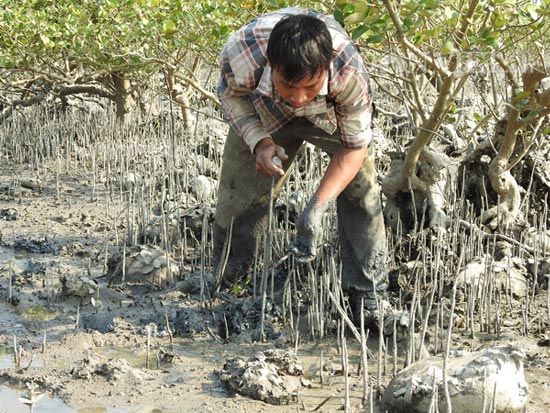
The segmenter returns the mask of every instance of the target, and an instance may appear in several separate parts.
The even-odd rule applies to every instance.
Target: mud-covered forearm
[[[308,262],[314,259],[316,255],[316,251],[319,238],[322,232],[322,217],[329,204],[328,202],[321,204],[320,197],[314,196],[308,203],[303,211],[300,215],[297,222],[297,233],[296,238],[289,248],[290,252],[294,254],[299,262]]]
[[[331,200],[336,198],[347,186],[355,176],[359,170],[368,151],[368,147],[356,148],[346,148],[342,147],[333,155],[319,186],[313,196],[319,198],[319,205],[323,205]]]
[[[347,186],[355,176],[359,170],[367,153],[367,148],[350,149],[343,147],[334,154],[322,180],[317,190],[300,215],[297,224],[297,233],[295,241],[289,247],[290,252],[293,253],[300,262],[308,262],[313,260],[316,255],[316,249],[322,230],[322,216],[328,207],[331,200],[336,198]]]
[[[316,196],[313,196],[304,209],[300,217],[302,218],[298,222],[298,232],[311,233],[316,227],[320,227],[321,223],[322,216],[329,204],[328,202],[321,204],[320,198]]]

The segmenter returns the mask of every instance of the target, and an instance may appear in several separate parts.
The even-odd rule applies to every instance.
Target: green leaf
[[[368,43],[382,43],[384,40],[384,36],[380,34],[375,34],[377,35],[374,35],[367,37],[365,41]]]
[[[339,10],[335,10],[334,9],[333,16],[337,22],[344,26],[344,14]]]
[[[349,14],[353,13],[355,9],[353,5],[351,4],[346,4],[344,7],[344,12],[347,14]]]
[[[170,19],[166,20],[162,23],[162,31],[166,36],[170,36],[174,35],[177,31],[177,29],[176,25],[174,21]]]
[[[533,110],[531,110],[528,115],[520,119],[521,121],[525,123],[529,123],[530,122],[538,117],[538,112]]]
[[[344,21],[346,25],[350,25],[357,24],[362,22],[364,18],[364,14],[355,12],[345,17]]]
[[[201,38],[201,36],[195,33],[190,33],[190,34],[186,36],[187,41],[191,44],[196,42],[197,41]]]
[[[537,4],[529,3],[525,6],[525,11],[533,20],[537,20],[539,16],[538,12],[539,8]]]
[[[456,51],[454,44],[452,41],[446,41],[441,50],[442,53],[445,54],[454,53],[452,52]]]
[[[406,16],[403,20],[403,28],[404,30],[408,30],[413,24],[413,20],[411,18],[407,17]]]
[[[218,33],[221,35],[219,36],[224,36],[229,33],[229,28],[225,25],[223,24],[218,27]]]
[[[504,17],[499,15],[494,18],[493,24],[495,29],[501,29],[505,27],[509,22],[509,20]]]
[[[421,34],[417,34],[413,39],[413,44],[417,46],[421,44],[423,42],[424,38],[425,37]]]
[[[360,26],[352,31],[351,34],[352,40],[356,40],[359,38],[369,30],[370,29],[366,26]]]
[[[359,13],[363,15],[363,17],[367,15],[369,10],[369,6],[367,2],[357,2],[355,5],[355,12]]]

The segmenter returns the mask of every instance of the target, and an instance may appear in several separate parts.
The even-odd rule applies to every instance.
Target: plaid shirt
[[[256,18],[234,33],[225,46],[221,54],[221,74],[217,89],[224,113],[231,126],[248,144],[252,152],[259,141],[277,131],[298,116],[304,116],[316,126],[332,135],[339,127],[343,146],[349,148],[358,148],[367,145],[372,138],[371,127],[372,104],[369,93],[368,76],[362,56],[344,30],[332,17],[297,8],[286,8]],[[266,57],[266,51],[270,33],[277,22],[286,15],[307,14],[323,20],[328,26],[333,42],[334,54],[325,84],[318,96],[301,108],[293,108],[279,99],[273,88],[271,69]]]

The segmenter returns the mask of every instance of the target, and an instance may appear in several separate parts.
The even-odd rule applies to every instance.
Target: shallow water
[[[76,410],[66,405],[61,399],[44,396],[34,404],[32,411],[34,413],[127,413],[124,410],[100,407],[98,408],[86,408]],[[32,410],[18,399],[26,393],[24,392],[4,386],[0,386],[0,413],[28,413]]]
[[[91,407],[76,409],[70,407],[61,398],[53,398],[45,395],[35,403],[32,410],[20,401],[18,397],[25,397],[27,391],[22,391],[11,387],[0,385],[0,413],[102,413],[128,413],[125,410],[107,407]],[[0,370],[14,368],[15,364],[12,348],[7,346],[0,346]],[[105,353],[111,353],[121,355],[124,351],[115,349],[107,349]],[[140,361],[136,355],[134,360],[131,361],[135,364],[141,364],[145,365],[145,356]],[[153,413],[163,413],[159,409]],[[123,354],[128,358],[129,352]]]
[[[43,306],[38,305],[34,305],[24,310],[22,314],[23,318],[30,321],[48,321],[52,320],[56,318],[58,314],[55,312]]]
[[[60,398],[53,398],[46,395],[39,399],[34,405],[32,410],[20,401],[18,397],[26,397],[27,392],[6,386],[0,384],[0,413],[107,413],[128,413],[126,410],[100,406],[75,409],[69,406]],[[145,354],[137,354],[131,350],[122,348],[106,347],[97,349],[105,355],[111,357],[117,357],[126,359],[132,367],[144,368],[146,363],[146,358]],[[0,370],[14,368],[15,364],[13,353],[13,348],[6,346],[0,346]],[[150,412],[143,413],[163,413],[164,410],[155,409]],[[156,367],[156,359],[152,356],[151,363]]]
[[[5,369],[7,369],[15,367],[15,362],[14,357],[13,348],[5,346],[0,346],[0,370]]]
[[[27,392],[0,385],[0,413],[129,413],[126,410],[108,407],[88,407],[76,409],[69,407],[61,398],[53,398],[46,395],[39,399],[35,404],[32,409],[21,402],[18,397],[25,397]],[[146,413],[164,413],[164,410],[156,409]]]

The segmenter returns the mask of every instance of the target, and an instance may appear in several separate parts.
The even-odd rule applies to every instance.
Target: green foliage
[[[416,133],[399,171],[385,178],[382,187],[388,199],[395,199],[398,192],[426,191],[427,184],[414,174],[424,146],[429,145],[443,122],[457,123],[461,117],[469,116],[482,124],[487,122],[487,116],[457,105],[467,85],[471,85],[469,78],[476,73],[491,79],[492,97],[490,104],[484,95],[481,99],[488,110],[484,110],[497,122],[512,106],[529,111],[520,121],[526,123],[536,120],[540,114],[528,107],[530,98],[521,94],[531,95],[532,90],[521,84],[522,75],[529,66],[541,67],[548,52],[548,36],[550,29],[550,0],[451,0],[442,2],[434,0],[337,0],[335,17],[342,22],[353,38],[363,49],[373,68],[371,75],[383,91],[404,106],[391,110],[406,112]],[[502,104],[509,100],[509,92],[517,88],[511,104]]]
[[[396,27],[391,20],[383,1],[345,0],[337,0],[335,15],[348,29],[354,39],[361,43],[377,44],[381,47],[388,46],[395,40],[403,36],[416,46],[424,48],[432,53],[450,54],[459,51],[492,52],[503,47],[514,47],[513,38],[527,31],[541,30],[550,14],[548,0],[533,1],[525,0],[520,1],[510,0],[481,1],[477,2],[421,0],[406,0],[395,5],[401,22],[400,27]],[[472,3],[477,3],[467,26],[467,31],[459,44],[457,40],[457,33],[461,26],[463,17]]]
[[[233,2],[208,0],[66,0],[0,0],[0,67],[12,70],[9,75],[24,78],[39,74],[51,83],[76,84],[91,79],[97,80],[112,73],[119,73],[142,84],[151,78],[151,74],[168,69],[174,69],[189,73],[191,62],[198,60],[215,65],[222,46],[232,32],[254,16],[283,7],[300,6],[332,13],[350,32],[354,40],[371,50],[396,54],[396,45],[402,46],[405,40],[425,54],[443,63],[462,52],[462,71],[469,61],[487,61],[488,56],[520,48],[540,48],[547,44],[549,8],[550,0],[517,1],[509,0],[479,1],[466,26],[466,33],[459,32],[466,10],[472,2],[423,0],[403,0],[397,9],[399,25],[395,23],[384,1],[337,0],[335,6],[330,2],[319,2],[279,0],[241,0]]]
[[[58,84],[99,84],[102,88],[111,73],[133,81],[134,88],[147,86],[154,73],[177,70],[188,75],[195,70],[197,61],[216,66],[219,52],[230,34],[247,21],[262,13],[288,6],[307,6],[306,2],[292,2],[285,0],[245,0],[233,2],[206,0],[93,0],[0,0],[0,68],[9,69],[8,84],[20,84],[22,79],[31,79],[38,75],[46,85]]]
[[[67,1],[45,0],[0,0],[1,17],[0,22],[0,64],[4,67],[28,67],[57,62],[69,56],[106,71],[127,71],[131,69],[139,69],[150,64],[152,60],[191,51],[198,53],[217,53],[231,32],[247,20],[260,13],[289,5],[290,1],[255,1],[225,2],[206,0],[196,1],[146,0],[99,0],[95,1],[73,0]]]
[[[92,2],[77,0],[62,2],[51,0],[2,0],[3,17],[0,21],[0,32],[4,41],[2,45],[2,64],[20,67],[36,66],[36,64],[57,62],[67,56],[83,61],[87,64],[107,71],[124,70],[142,67],[159,56],[159,47],[171,51],[190,45],[201,35],[193,30],[198,28],[191,24],[190,2],[174,2],[166,0],[101,0]],[[207,16],[211,8],[208,4],[204,4],[202,10],[195,2],[192,9]]]
[[[550,0],[474,0],[466,1],[404,0],[400,2],[393,0],[337,0],[335,16],[343,24],[357,43],[364,46],[365,54],[375,62],[391,56],[393,65],[386,69],[393,79],[403,79],[403,83],[395,86],[402,91],[398,93],[407,100],[418,125],[426,121],[427,114],[431,113],[434,123],[431,127],[437,127],[436,119],[443,119],[446,113],[440,114],[433,112],[446,112],[452,109],[452,96],[457,96],[464,83],[462,79],[477,71],[488,71],[501,70],[510,82],[528,65],[541,65],[543,56],[548,53],[548,37],[550,29]],[[420,74],[427,76],[433,85],[432,96],[435,100],[444,81],[448,80],[444,93],[450,97],[440,96],[438,108],[425,109],[424,93],[417,93],[425,87],[420,80],[414,80]],[[494,59],[499,59],[499,66],[495,65]]]

